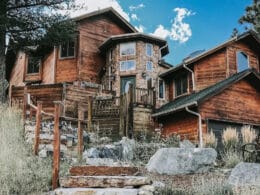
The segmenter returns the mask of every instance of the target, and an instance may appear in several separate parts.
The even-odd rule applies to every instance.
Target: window
[[[131,42],[129,43],[124,43],[120,44],[120,56],[122,56],[135,55],[135,49],[136,45],[135,42]]]
[[[187,76],[183,76],[178,78],[177,78],[174,80],[175,84],[175,97],[179,96],[183,94],[187,93],[188,83],[188,81]]]
[[[151,57],[153,52],[153,45],[152,44],[148,44],[147,42],[146,47],[146,55]]]
[[[111,48],[109,51],[109,62],[111,62],[113,57],[113,53]]]
[[[147,61],[146,64],[146,70],[148,71],[152,71],[153,69],[153,63],[151,61]]]
[[[33,73],[39,73],[39,71],[41,63],[41,59],[40,57],[36,57],[28,56],[27,72],[28,74]]]
[[[159,88],[159,99],[164,99],[165,95],[165,86],[164,81],[160,79],[159,82],[159,86],[158,84]]]
[[[109,86],[108,89],[111,90],[112,90],[112,83],[113,85],[112,80],[112,66],[109,66],[109,73],[108,71],[109,75],[109,84],[108,82]]]
[[[70,42],[63,43],[60,47],[60,58],[66,58],[75,57],[75,42],[73,41],[68,41]]]
[[[120,71],[135,70],[135,65],[136,67],[135,60],[129,60],[127,61],[121,61],[120,64]]]
[[[249,63],[248,56],[243,52],[237,52],[237,69],[238,71],[236,72],[240,72],[249,68]]]

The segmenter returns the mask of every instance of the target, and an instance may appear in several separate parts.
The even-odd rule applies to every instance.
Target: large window
[[[188,80],[186,75],[185,75],[183,76],[182,76],[178,78],[177,77],[174,81],[175,85],[175,97],[179,96],[183,94],[187,93],[188,84]]]
[[[68,41],[70,42],[63,43],[60,47],[60,58],[68,58],[75,57],[75,42],[73,41]]]
[[[120,71],[122,71],[135,70],[136,66],[135,60],[129,60],[125,61],[121,61],[120,64]]]
[[[159,99],[164,99],[165,97],[165,84],[163,80],[159,79],[159,80],[158,89],[159,87],[158,94],[159,92],[158,96],[159,94]]]
[[[39,73],[40,66],[41,64],[41,58],[39,57],[28,56],[27,72],[28,74],[33,73]]]
[[[153,63],[151,61],[147,61],[146,64],[146,70],[148,71],[152,71],[153,69]]]
[[[237,58],[237,66],[238,72],[240,72],[249,68],[249,63],[248,56],[243,52],[239,51],[236,56]]]
[[[146,45],[146,55],[150,57],[152,56],[153,52],[153,45],[148,43]]]
[[[136,47],[136,46],[135,42],[130,42],[128,43],[124,43],[120,44],[120,56],[122,56],[135,55]]]

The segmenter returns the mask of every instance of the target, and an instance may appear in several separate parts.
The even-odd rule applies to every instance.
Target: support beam
[[[78,155],[79,160],[82,160],[83,148],[83,131],[82,122],[84,119],[84,113],[80,108],[79,106],[78,111],[78,141],[77,145]]]
[[[91,132],[92,130],[92,108],[93,100],[92,96],[88,96],[88,132]]]
[[[34,147],[34,154],[37,155],[38,155],[39,144],[40,140],[40,133],[41,119],[42,103],[42,101],[38,101],[37,104],[36,120],[35,132]]]

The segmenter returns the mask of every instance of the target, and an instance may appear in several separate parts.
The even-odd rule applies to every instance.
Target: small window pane
[[[152,55],[153,45],[151,44],[146,44],[146,55],[151,57]]]
[[[135,60],[131,60],[127,61],[121,61],[120,64],[120,71],[135,70]]]
[[[60,56],[61,58],[70,57],[74,57],[75,55],[75,42],[71,41],[69,42],[63,43],[61,46],[61,47],[60,51],[61,49]]]
[[[131,43],[126,43],[120,44],[120,55],[122,56],[131,55],[135,55],[135,42]]]
[[[39,69],[41,61],[40,57],[35,57],[29,56],[28,59],[27,73],[38,73],[39,71]]]
[[[160,99],[164,99],[164,92],[165,94],[164,89],[164,81],[163,80],[159,80],[159,97]]]
[[[174,80],[175,84],[175,95],[176,97],[181,95],[187,93],[188,83],[187,76],[183,76],[183,77],[178,78]]]
[[[237,62],[238,72],[240,72],[249,68],[248,60],[248,56],[243,52],[237,52]]]
[[[152,71],[153,69],[153,63],[151,61],[147,61],[146,66],[146,70],[148,71]]]

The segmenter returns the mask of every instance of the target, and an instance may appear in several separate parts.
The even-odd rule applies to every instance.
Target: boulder
[[[87,150],[83,153],[83,158],[99,158],[100,156],[100,151],[96,148],[91,148]]]
[[[255,187],[260,188],[260,164],[258,163],[249,163],[241,162],[233,169],[232,170],[228,180],[228,183],[233,186],[238,187]]]
[[[217,152],[211,148],[162,148],[157,151],[151,158],[146,166],[148,171],[157,173],[162,174],[172,175],[181,174],[200,173],[207,172],[213,166],[217,156]]]
[[[184,140],[180,142],[179,147],[182,148],[195,148],[195,145],[188,140]]]

